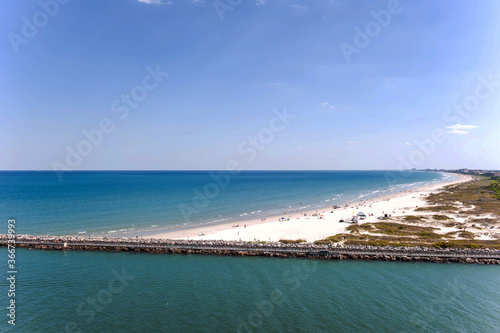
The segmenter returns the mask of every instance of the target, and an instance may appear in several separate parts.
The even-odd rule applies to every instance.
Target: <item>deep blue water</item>
[[[184,255],[167,255],[70,251],[65,252],[21,249],[17,252],[18,270],[16,300],[17,325],[15,329],[9,329],[6,322],[7,286],[4,278],[0,283],[0,303],[3,310],[0,318],[0,332],[66,332],[66,327],[74,328],[74,332],[350,332],[497,332],[500,324],[500,267],[479,265],[352,261],[322,261],[294,259]],[[7,259],[7,249],[0,248],[0,258]]]
[[[413,172],[363,171],[248,171],[237,173],[198,171],[147,171],[71,172],[65,173],[61,182],[53,172],[36,172],[4,171],[0,174],[0,219],[16,218],[17,233],[44,234],[79,234],[83,235],[102,234],[117,236],[153,233],[157,231],[198,224],[228,222],[244,219],[275,216],[289,210],[310,210],[383,194],[426,183],[438,181],[447,176],[437,173]]]
[[[320,261],[296,259],[94,252],[74,251],[51,251],[18,249],[16,253],[16,328],[7,325],[7,249],[0,247],[0,261],[3,268],[0,280],[0,307],[4,309],[0,317],[0,332],[497,332],[500,325],[500,267],[476,265],[353,261]],[[16,217],[17,233],[40,233],[63,234],[85,230],[104,233],[132,226],[138,230],[151,230],[153,222],[164,228],[184,223],[205,223],[222,218],[244,218],[249,215],[268,214],[284,209],[313,208],[386,193],[442,179],[443,175],[432,173],[406,173],[398,179],[379,171],[348,171],[344,172],[247,172],[230,176],[230,182],[189,220],[184,220],[178,206],[191,204],[196,189],[202,189],[213,180],[208,172],[77,172],[65,175],[61,184],[51,172],[0,172],[0,209],[5,229],[8,217]]]

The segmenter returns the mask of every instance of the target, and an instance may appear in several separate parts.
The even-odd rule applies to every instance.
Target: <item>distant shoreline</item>
[[[451,174],[459,179],[420,186],[406,190],[364,200],[350,202],[348,206],[335,209],[328,207],[316,210],[309,210],[297,211],[269,217],[265,220],[257,219],[251,219],[233,222],[182,228],[177,230],[156,233],[150,232],[145,237],[164,239],[192,239],[199,240],[203,239],[218,240],[269,241],[278,241],[282,239],[304,239],[311,242],[346,231],[350,223],[339,223],[338,220],[349,218],[361,211],[367,214],[374,214],[361,222],[376,222],[377,217],[395,210],[400,215],[409,215],[413,207],[426,205],[421,196],[440,190],[445,186],[471,180],[471,176],[455,174]],[[278,222],[282,217],[286,217],[283,222]],[[316,212],[320,216],[313,216]],[[323,215],[322,219],[317,218]],[[240,227],[232,227],[238,225]]]
[[[89,235],[120,237],[133,237],[137,236],[146,237],[158,237],[158,235],[168,234],[167,237],[183,238],[187,232],[190,238],[201,234],[201,230],[206,235],[214,230],[219,230],[226,229],[235,225],[242,227],[267,222],[275,221],[284,216],[294,216],[298,214],[309,213],[317,211],[325,211],[331,208],[337,198],[343,201],[338,202],[338,206],[343,206],[347,203],[352,204],[378,198],[389,196],[404,191],[396,188],[401,187],[412,186],[412,184],[403,183],[401,184],[394,184],[388,188],[378,188],[375,192],[362,194],[363,200],[355,197],[350,198],[343,197],[343,193],[338,196],[327,203],[326,201],[305,203],[300,207],[291,207],[288,203],[281,207],[274,206],[263,212],[260,209],[253,212],[248,211],[242,215],[227,215],[217,218],[218,217],[205,218],[197,221],[179,222],[176,224],[164,225],[160,222],[156,222],[151,228],[134,226],[135,228],[127,230],[127,227],[123,230],[114,227],[115,230],[98,232],[78,232]],[[284,170],[284,172],[292,172],[319,173],[332,171],[337,172],[341,171],[349,172],[353,170]],[[459,175],[438,171],[428,171],[420,170],[414,171],[408,170],[403,172],[420,173],[429,173],[446,174],[455,177]],[[434,180],[430,181],[424,181],[425,185],[421,185],[406,188],[409,190],[432,184],[439,184],[446,181],[441,180]],[[241,172],[257,173],[261,172],[266,174],[269,170],[246,170]],[[394,175],[401,170],[374,170],[379,171],[389,172],[389,175]],[[372,170],[354,170],[355,171],[374,171]],[[284,214],[275,212],[283,210]],[[194,173],[206,171],[191,171]],[[386,174],[386,182],[391,182],[387,178]],[[260,220],[264,217],[265,221]],[[296,198],[297,202],[301,200]]]

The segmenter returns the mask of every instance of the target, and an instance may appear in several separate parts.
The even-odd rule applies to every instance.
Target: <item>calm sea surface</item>
[[[275,216],[287,211],[306,211],[381,195],[424,184],[439,181],[450,176],[438,173],[371,171],[248,171],[237,173],[198,171],[142,171],[72,172],[64,173],[60,182],[54,172],[0,172],[0,219],[16,218],[17,222],[17,233],[64,235],[66,234],[122,236],[145,235],[183,227],[215,223],[227,223],[244,219]]]

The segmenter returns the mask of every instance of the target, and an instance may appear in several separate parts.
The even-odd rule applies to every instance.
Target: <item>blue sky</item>
[[[0,3],[0,169],[50,170],[55,169],[225,169],[229,161],[236,161],[242,169],[394,169],[410,167],[500,169],[500,66],[500,4],[496,1],[416,1],[240,0],[170,0],[5,1]],[[291,115],[281,123],[277,114]],[[107,125],[105,134],[99,127],[103,120]],[[126,95],[132,96],[131,105],[125,102]],[[94,133],[94,143],[84,132]]]

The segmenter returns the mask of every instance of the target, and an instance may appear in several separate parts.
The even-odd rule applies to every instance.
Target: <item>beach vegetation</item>
[[[427,219],[427,217],[423,216],[408,215],[404,217],[404,220],[407,221],[421,221]]]
[[[453,212],[457,210],[457,207],[453,205],[449,204],[447,205],[438,205],[422,207],[416,208],[415,211],[420,212]]]
[[[463,231],[458,234],[460,236],[458,237],[472,239],[475,237],[474,233],[466,231]]]
[[[346,229],[353,233],[358,232],[361,230],[361,225],[351,225],[346,228]]]
[[[491,191],[493,195],[496,199],[500,200],[500,177],[491,177],[490,180],[490,184],[485,188],[490,191]]]
[[[443,191],[431,194],[425,198],[430,206],[417,208],[416,211],[425,211],[446,212],[459,210],[460,214],[466,215],[493,214],[500,215],[500,182],[499,177],[485,178],[487,177],[477,177],[476,179],[468,182],[454,185]],[[456,207],[458,202],[462,207]]]
[[[500,242],[496,240],[459,239],[450,239],[450,236],[442,235],[444,239],[440,240],[432,237],[404,236],[385,235],[357,234],[339,234],[325,239],[316,241],[315,244],[328,245],[333,243],[337,243],[343,240],[345,245],[360,245],[383,246],[393,246],[397,247],[402,246],[420,246],[442,248],[483,248],[500,249]]]
[[[425,246],[441,248],[455,248],[470,249],[483,248],[500,249],[500,237],[493,235],[494,240],[474,239],[474,233],[464,229],[473,225],[487,229],[497,228],[500,218],[500,202],[498,195],[500,188],[500,179],[491,179],[484,177],[477,177],[474,181],[448,186],[442,191],[430,194],[426,198],[428,206],[416,208],[416,211],[429,212],[435,213],[425,217],[411,215],[401,218],[402,222],[388,221],[350,225],[347,229],[350,233],[332,236],[316,242],[318,244],[329,244],[343,241],[347,245],[398,246]],[[413,224],[410,223],[426,220],[440,221],[443,226],[460,229],[444,234],[437,234],[438,228]],[[460,212],[460,218],[466,219],[467,223],[460,223],[447,214]],[[489,214],[489,217],[478,217]]]
[[[438,239],[442,238],[442,235],[434,233],[435,232],[426,231],[422,231],[418,233],[417,232],[417,236],[421,238],[425,238]]]
[[[278,241],[284,244],[293,244],[304,243],[307,241],[304,239],[297,239],[293,240],[289,239],[281,239]]]
[[[376,233],[381,233],[391,235],[411,235],[415,236],[418,232],[432,232],[438,229],[431,227],[427,227],[411,225],[391,222],[381,222],[377,223],[368,223],[372,228],[371,232]]]
[[[432,246],[438,248],[458,248],[462,249],[466,248],[475,249],[487,248],[494,249],[500,249],[500,245],[498,242],[490,240],[473,240],[475,241],[467,240],[455,240],[451,241],[442,241],[434,243]]]
[[[444,248],[442,249],[449,248],[455,248],[457,247],[455,243],[447,241],[441,241],[433,244],[434,247],[439,248]]]
[[[367,231],[373,229],[372,225],[369,223],[366,223],[362,224],[354,224],[347,227],[346,229],[352,232],[352,233],[359,232],[364,230]]]
[[[478,219],[472,219],[471,223],[477,224],[483,227],[484,228],[489,228],[495,226],[498,222],[498,220],[491,218],[480,218]]]
[[[450,217],[446,215],[442,215],[436,214],[437,215],[432,215],[432,218],[435,220],[449,220],[453,218],[450,218]]]

